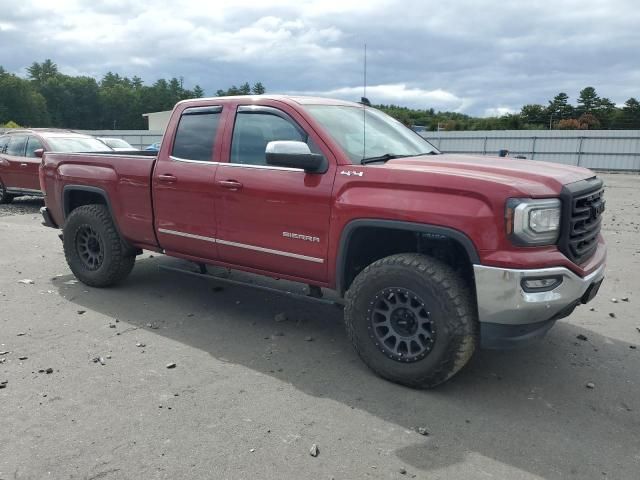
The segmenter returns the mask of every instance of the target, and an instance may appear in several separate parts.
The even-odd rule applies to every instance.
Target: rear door
[[[335,174],[335,161],[317,135],[304,127],[303,119],[291,109],[252,105],[237,107],[230,146],[225,153],[230,161],[220,164],[216,176],[218,232],[218,247],[221,260],[227,263],[298,278],[325,282],[327,277],[327,251],[332,187]],[[265,149],[268,142],[276,140],[293,140],[307,142],[313,152],[323,154],[329,161],[329,170],[322,174],[309,174],[300,169],[277,167],[266,164]]]
[[[22,175],[24,170],[26,172],[28,165],[25,159],[25,152],[27,140],[27,135],[10,135],[8,144],[6,148],[3,157],[8,163],[7,171],[8,173],[7,178],[4,182],[7,188],[18,188],[16,189],[28,188],[23,185],[26,175]]]
[[[153,199],[156,231],[160,245],[165,251],[205,259],[217,259],[216,234],[215,192],[214,181],[220,153],[217,139],[221,134],[223,122],[221,120],[223,110],[221,106],[187,108],[182,111],[172,141],[163,142],[153,174]],[[167,128],[167,135],[170,136],[171,128]]]

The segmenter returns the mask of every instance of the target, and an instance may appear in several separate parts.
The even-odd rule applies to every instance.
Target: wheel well
[[[341,247],[345,250],[341,257],[338,274],[341,278],[339,289],[341,295],[348,289],[355,278],[362,270],[372,263],[388,256],[400,253],[418,253],[428,255],[436,258],[450,266],[460,273],[461,277],[475,290],[472,261],[466,248],[458,240],[444,234],[418,230],[398,229],[391,227],[363,226],[358,228],[348,234],[348,241]]]
[[[64,191],[64,207],[65,217],[69,215],[72,211],[81,206],[93,204],[99,204],[108,206],[105,196],[101,193],[97,191],[86,190],[82,189],[69,189]]]
[[[63,200],[65,220],[73,210],[86,205],[93,205],[97,204],[106,206],[111,214],[111,206],[104,191],[98,188],[81,186],[76,187],[69,186],[64,189]],[[115,219],[112,214],[112,219],[128,255],[138,255],[142,253],[141,249],[133,246],[124,238]]]

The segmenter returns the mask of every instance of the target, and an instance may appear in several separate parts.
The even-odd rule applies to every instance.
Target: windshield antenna
[[[363,85],[363,96],[361,100],[363,107],[363,160],[366,155],[366,106],[371,104],[370,103],[366,96],[367,80],[367,46],[365,42],[364,47],[364,62]]]

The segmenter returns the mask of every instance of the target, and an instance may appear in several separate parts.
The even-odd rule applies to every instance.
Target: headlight
[[[506,218],[506,232],[517,245],[549,245],[557,242],[560,229],[561,203],[559,199],[509,199],[507,203]]]

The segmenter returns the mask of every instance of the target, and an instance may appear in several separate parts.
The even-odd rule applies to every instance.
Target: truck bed
[[[153,214],[151,194],[151,178],[156,159],[155,152],[131,152],[85,153],[45,153],[40,174],[41,187],[47,194],[47,204],[54,221],[59,225],[63,225],[68,210],[73,204],[74,196],[102,195],[110,209],[122,236],[131,244],[144,248],[154,248],[158,246],[153,226]]]

